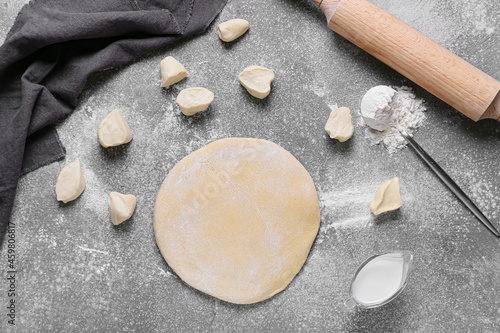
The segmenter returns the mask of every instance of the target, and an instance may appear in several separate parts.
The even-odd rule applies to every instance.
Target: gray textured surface
[[[230,1],[206,34],[159,51],[131,65],[97,74],[91,78],[75,112],[57,127],[68,154],[66,160],[42,168],[21,178],[12,219],[17,224],[18,288],[17,326],[11,328],[1,310],[0,331],[36,332],[109,331],[166,332],[214,331],[219,332],[297,331],[364,332],[500,332],[500,243],[459,203],[408,148],[391,157],[382,146],[369,146],[361,127],[356,127],[354,138],[343,144],[328,139],[323,127],[329,114],[328,103],[349,106],[357,121],[360,100],[366,90],[378,84],[415,86],[404,78],[327,29],[321,13],[305,0],[253,1]],[[153,208],[156,194],[166,174],[182,157],[214,140],[230,136],[264,138],[283,146],[301,161],[316,183],[322,210],[321,230],[304,267],[287,289],[265,302],[247,306],[231,305],[196,291],[177,278],[160,255],[153,236]],[[500,124],[493,121],[474,123],[416,86],[415,93],[426,100],[428,109],[426,123],[415,137],[496,224],[500,222],[499,184]],[[375,3],[499,80],[500,12],[496,0],[428,0],[416,1],[376,0]],[[353,272],[366,257],[394,249],[412,250],[416,258],[407,289],[395,300],[382,308],[345,313],[341,310]],[[120,109],[130,124],[135,137],[128,146],[104,150],[98,143],[95,132],[100,121],[114,108]],[[56,201],[53,185],[61,168],[76,158],[81,160],[88,187],[79,199],[64,206]],[[274,69],[276,76],[271,95],[264,101],[253,100],[239,84],[236,76],[244,67],[255,64]],[[374,219],[367,208],[380,182],[399,175],[404,205],[400,211]],[[174,98],[181,89],[191,86],[205,86],[217,96],[209,111],[189,119],[180,114]],[[111,190],[137,195],[138,207],[132,219],[116,228],[110,223],[106,198]],[[159,61],[168,54],[184,63],[191,76],[167,91],[159,88]],[[217,39],[216,24],[238,16],[250,20],[251,30],[236,43],[225,45]],[[0,39],[4,38],[24,0],[0,0]],[[5,245],[0,252],[0,266],[3,273],[7,264]],[[0,300],[6,300],[7,283],[2,277]]]

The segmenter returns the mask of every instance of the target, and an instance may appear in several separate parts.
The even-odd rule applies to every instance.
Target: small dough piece
[[[225,42],[229,42],[233,41],[241,36],[248,31],[249,27],[249,22],[243,19],[234,19],[221,23],[218,27],[218,34],[220,39]]]
[[[400,195],[400,191],[399,178],[397,177],[392,179],[381,184],[370,206],[370,209],[374,215],[378,215],[382,213],[395,210],[401,207],[403,203]]]
[[[164,258],[181,279],[194,288],[225,301],[240,304],[248,304],[262,301],[285,289],[304,264],[318,231],[320,218],[318,198],[313,181],[304,167],[288,152],[274,143],[260,139],[228,138],[213,142],[182,159],[168,174],[158,194],[154,212],[154,228],[157,244]]]
[[[346,107],[341,107],[331,111],[329,118],[325,126],[325,129],[331,138],[339,140],[340,142],[344,142],[351,138],[353,134],[354,130],[353,121],[351,114],[350,109]]]
[[[251,95],[257,98],[262,99],[266,98],[269,94],[271,90],[271,83],[274,79],[274,73],[272,70],[259,66],[254,65],[246,68],[239,74],[239,79],[240,83],[244,86]]]
[[[183,65],[177,60],[173,56],[168,56],[162,60],[160,64],[161,74],[161,87],[168,87],[173,84],[178,82],[188,76],[188,73]]]
[[[105,148],[109,147],[116,146],[130,142],[132,139],[132,133],[130,127],[125,119],[118,110],[114,110],[104,118],[100,124],[98,130],[98,138],[101,145]]]
[[[177,97],[177,103],[180,108],[182,113],[187,116],[190,116],[202,111],[206,110],[213,100],[215,95],[209,90],[201,87],[194,87],[182,90]]]
[[[112,222],[114,225],[118,225],[127,220],[131,217],[135,210],[137,201],[135,196],[131,194],[127,195],[116,192],[111,192],[108,199],[109,206],[109,210]]]
[[[74,200],[79,197],[84,190],[86,185],[80,163],[78,159],[77,159],[63,168],[58,176],[55,189],[57,197],[57,200],[66,203],[70,201]]]

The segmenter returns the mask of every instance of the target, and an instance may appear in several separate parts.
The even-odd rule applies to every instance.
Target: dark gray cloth
[[[32,2],[21,10],[4,43],[0,48],[0,246],[3,240],[12,209],[19,176],[64,157],[65,151],[52,124],[59,119],[71,113],[77,105],[78,97],[91,73],[125,64],[150,51],[183,38],[197,34],[206,29],[225,4],[226,0],[90,0],[82,1],[68,0],[38,0]]]

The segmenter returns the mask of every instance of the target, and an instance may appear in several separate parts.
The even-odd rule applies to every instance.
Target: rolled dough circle
[[[318,197],[311,177],[302,165],[288,152],[272,142],[258,139],[229,138],[216,141],[194,152],[183,159],[170,171],[160,190],[156,201],[154,215],[154,229],[157,243],[164,258],[181,279],[194,288],[225,301],[240,304],[255,303],[266,299],[283,290],[300,270],[306,259],[318,231],[320,220]]]

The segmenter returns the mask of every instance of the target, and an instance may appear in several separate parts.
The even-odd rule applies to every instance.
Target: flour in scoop
[[[393,114],[392,104],[394,95],[396,94],[396,90],[382,85],[371,88],[364,96],[361,102],[361,114],[364,121],[370,128],[379,131],[384,131],[390,126]]]
[[[402,148],[406,147],[407,143],[398,130],[403,130],[410,134],[416,129],[422,125],[425,118],[425,113],[426,108],[423,100],[416,97],[411,88],[407,87],[400,87],[393,89],[386,86],[378,86],[369,90],[363,98],[361,109],[361,114],[363,117],[362,124],[368,126],[365,133],[368,139],[372,145],[383,143],[391,154]]]

